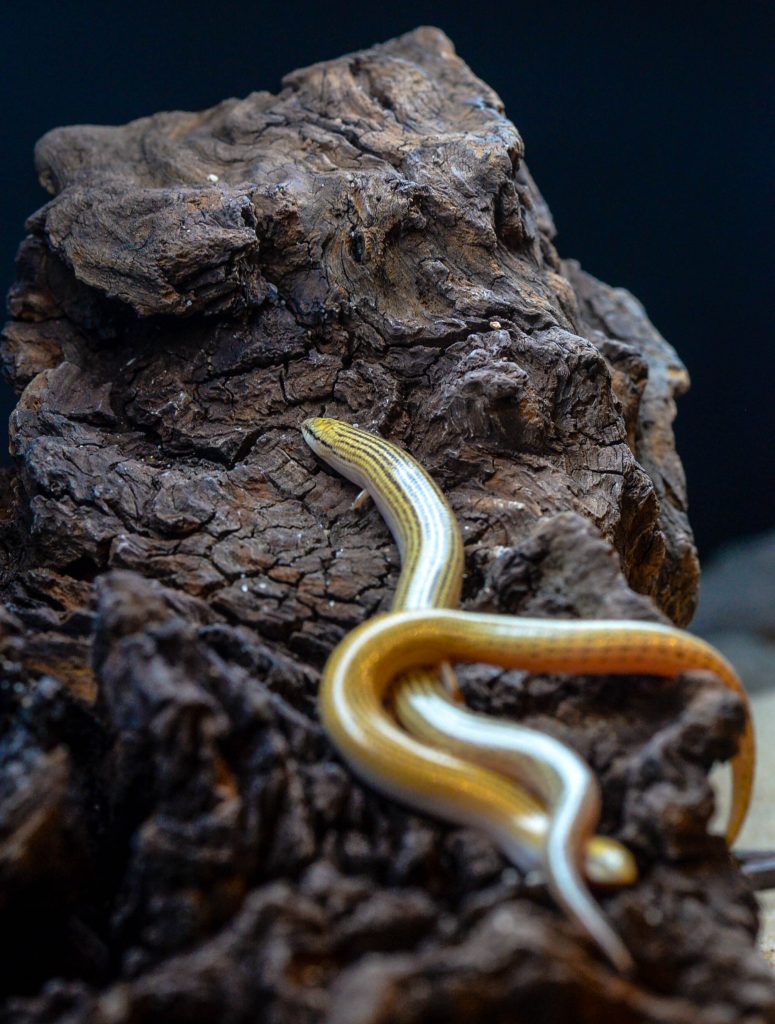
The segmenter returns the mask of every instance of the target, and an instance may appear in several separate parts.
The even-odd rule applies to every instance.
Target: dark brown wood
[[[576,747],[599,772],[605,791],[604,829],[632,845],[643,873],[636,887],[600,898],[640,965],[634,983],[616,978],[553,906],[540,882],[509,867],[484,837],[411,814],[358,784],[333,753],[316,720],[319,667],[344,632],[389,603],[399,563],[377,511],[351,509],[354,488],[320,467],[301,442],[298,425],[310,413],[340,416],[392,437],[421,459],[451,498],[466,538],[465,606],[520,614],[690,620],[699,575],[671,424],[687,372],[631,294],[603,285],[555,253],[551,217],[523,162],[523,142],[493,91],[475,77],[436,29],[420,29],[380,47],[291,73],[277,96],[262,92],[198,113],[163,113],[120,127],[71,126],[48,133],[36,148],[37,168],[53,199],[29,220],[4,336],[4,367],[20,393],[11,428],[16,468],[4,478],[2,514],[2,783],[0,810],[5,1017],[16,1022],[247,1021],[418,1024],[422,1022],[756,1022],[775,1019],[775,984],[755,948],[756,902],[718,840],[705,831],[713,807],[707,769],[734,751],[743,717],[736,699],[706,676],[675,681],[538,677],[473,668],[462,673],[471,705],[545,729]]]

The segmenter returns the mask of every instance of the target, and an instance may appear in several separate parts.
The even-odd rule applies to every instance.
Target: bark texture
[[[638,885],[601,899],[639,963],[634,983],[616,978],[553,906],[540,881],[508,866],[484,836],[416,816],[359,785],[333,753],[315,718],[318,670],[344,633],[391,601],[398,556],[376,509],[352,510],[353,487],[321,468],[301,441],[298,426],[306,415],[335,415],[383,433],[410,449],[440,482],[460,518],[467,546],[466,607],[561,617],[630,617],[687,623],[694,607],[698,572],[671,423],[687,372],[633,297],[558,259],[551,217],[524,164],[522,140],[494,92],[472,74],[439,30],[421,29],[379,47],[293,72],[277,96],[262,91],[200,113],[166,112],[119,127],[77,126],[50,131],[36,148],[37,171],[54,198],[29,220],[3,340],[4,367],[20,393],[11,423],[15,470],[4,477],[2,516],[0,906],[12,950],[3,957],[5,1020],[27,1023],[245,1022],[363,1024],[542,1022],[758,1022],[775,1019],[775,985],[755,949],[756,903],[706,824],[713,808],[707,769],[734,751],[743,719],[737,700],[706,676],[671,682],[530,676],[475,667],[461,673],[471,705],[545,729],[569,742],[596,768],[605,789],[604,829],[631,845],[643,871]]]

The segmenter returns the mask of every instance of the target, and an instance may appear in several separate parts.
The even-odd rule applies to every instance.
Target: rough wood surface
[[[387,434],[418,456],[448,493],[466,534],[465,607],[564,617],[625,616],[687,623],[696,597],[697,565],[671,423],[686,371],[632,296],[596,281],[554,251],[552,219],[523,162],[523,144],[496,95],[472,74],[440,31],[422,29],[380,47],[291,73],[277,96],[262,92],[198,113],[163,113],[122,126],[57,128],[38,143],[37,170],[55,198],[29,221],[2,345],[6,370],[20,393],[11,428],[16,468],[4,478],[2,518],[0,905],[11,950],[2,956],[5,1018],[13,1022],[270,1021],[274,1024],[415,1024],[433,1022],[756,1022],[775,1019],[775,986],[754,945],[756,903],[706,825],[713,806],[706,770],[733,751],[743,721],[737,701],[706,676],[674,682],[543,677],[473,668],[462,674],[471,705],[543,728],[573,744],[597,770],[606,789],[603,827],[637,851],[643,878],[633,889],[602,898],[639,964],[634,984],[615,978],[553,906],[540,882],[509,867],[482,835],[417,817],[359,785],[331,751],[314,713],[319,668],[343,633],[390,602],[398,556],[376,510],[351,511],[352,487],[322,469],[301,443],[298,424],[308,414],[334,414]]]

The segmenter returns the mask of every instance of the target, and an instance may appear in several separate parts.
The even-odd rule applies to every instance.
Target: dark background
[[[690,368],[694,389],[679,405],[678,440],[689,482],[692,520],[703,558],[726,539],[775,526],[775,411],[771,319],[774,292],[770,243],[775,225],[771,188],[775,142],[772,111],[772,2],[598,2],[594,0],[448,4],[390,0],[308,4],[249,2],[26,3],[13,0],[0,13],[1,103],[5,121],[0,220],[0,287],[5,291],[13,278],[13,259],[26,217],[47,199],[33,173],[32,148],[47,129],[67,123],[118,123],[163,109],[197,109],[259,89],[277,90],[286,71],[378,42],[424,23],[443,27],[474,71],[499,92],[526,142],[528,165],[549,203],[559,229],[559,250],[605,281],[632,289]],[[4,386],[0,419],[3,429],[14,398]]]

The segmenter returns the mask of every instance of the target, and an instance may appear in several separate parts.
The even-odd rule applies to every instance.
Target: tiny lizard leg
[[[366,504],[370,497],[369,493],[366,489],[362,489],[354,499],[350,507],[351,511],[360,511]]]
[[[461,704],[465,704],[464,697],[455,673],[452,667],[447,661],[438,666],[439,675],[446,695],[457,703]]]

